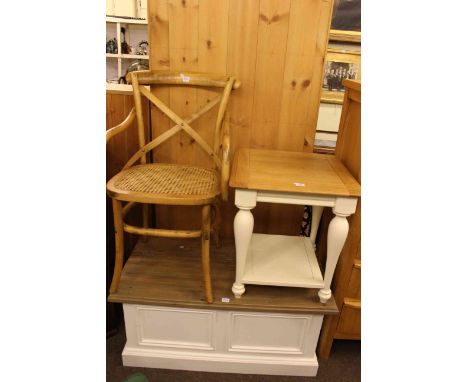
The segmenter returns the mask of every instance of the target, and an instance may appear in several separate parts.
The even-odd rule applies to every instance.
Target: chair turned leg
[[[205,297],[208,303],[212,303],[213,301],[211,284],[210,265],[210,236],[211,214],[211,205],[206,205],[202,207],[202,235],[201,239],[202,259],[202,264],[204,280],[205,290]]]
[[[124,237],[122,211],[122,204],[120,201],[113,199],[112,201],[114,220],[115,242],[115,261],[114,272],[112,281],[110,289],[110,293],[113,293],[117,291],[120,279],[123,266],[124,252]]]
[[[149,226],[149,205],[147,204],[143,204],[142,207],[143,226],[144,228],[148,228]],[[148,238],[148,236],[146,235],[142,235],[142,238],[143,242],[147,242]]]
[[[221,213],[219,204],[219,200],[214,203],[214,210],[213,208],[214,213],[213,234],[214,241],[216,248],[221,248],[221,244],[219,236],[220,230],[221,217]]]

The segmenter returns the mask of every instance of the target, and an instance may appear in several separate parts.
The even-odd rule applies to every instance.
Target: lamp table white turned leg
[[[250,242],[252,236],[254,224],[254,218],[250,210],[256,206],[256,192],[248,190],[236,190],[235,199],[235,203],[239,210],[236,215],[234,221],[234,230],[236,253],[236,280],[232,287],[232,291],[236,298],[240,298],[245,291],[245,287],[242,282],[242,278],[244,274],[245,264]]]
[[[332,294],[330,288],[335,269],[340,255],[345,243],[348,234],[349,228],[347,217],[354,213],[356,209],[357,202],[357,198],[337,198],[335,205],[332,210],[335,216],[331,221],[328,228],[327,239],[327,257],[324,275],[324,286],[319,290],[318,295],[322,303],[326,303],[330,299]]]

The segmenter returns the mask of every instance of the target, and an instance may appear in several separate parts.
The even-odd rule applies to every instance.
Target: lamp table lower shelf
[[[259,234],[253,233],[250,243],[244,273],[242,280],[243,284],[272,285],[281,286],[311,288],[322,288],[324,284],[323,279],[310,238],[306,237],[277,235]]]

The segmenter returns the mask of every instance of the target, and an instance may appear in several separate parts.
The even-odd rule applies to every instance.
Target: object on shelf
[[[149,45],[147,41],[143,40],[138,44],[138,46],[136,52],[137,55],[148,55],[148,47]]]
[[[119,83],[122,84],[127,84],[126,77],[127,74],[133,71],[145,70],[149,70],[149,63],[144,60],[139,60],[132,62],[128,67],[125,74],[125,75],[119,78]]]
[[[121,43],[121,53],[124,54],[130,54],[131,52],[131,47],[126,41],[126,29],[123,27],[121,27],[121,33],[123,33],[123,40]]]
[[[114,39],[110,40],[107,41],[106,46],[106,53],[110,53],[115,54],[118,52],[117,45],[117,41],[115,37]]]

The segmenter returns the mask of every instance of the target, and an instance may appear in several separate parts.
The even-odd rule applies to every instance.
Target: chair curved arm
[[[136,116],[135,107],[133,107],[128,115],[125,119],[124,121],[117,125],[106,131],[106,143],[107,145],[108,141],[116,135],[120,133],[130,126],[134,120]]]

